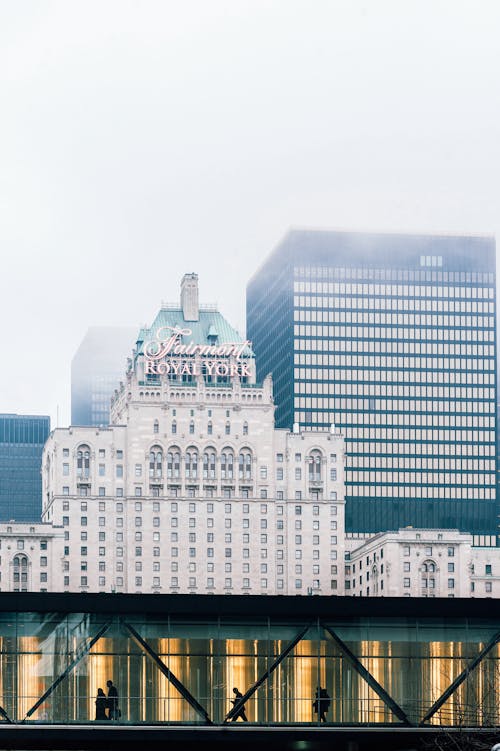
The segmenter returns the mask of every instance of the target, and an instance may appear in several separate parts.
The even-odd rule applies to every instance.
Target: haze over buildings
[[[496,373],[495,240],[488,237],[351,233],[350,232],[290,231],[249,282],[247,290],[247,332],[256,353],[258,379],[273,373],[278,426],[325,427],[334,422],[346,438],[346,531],[373,533],[407,526],[460,529],[480,537],[484,545],[494,540],[498,529],[496,489]]]

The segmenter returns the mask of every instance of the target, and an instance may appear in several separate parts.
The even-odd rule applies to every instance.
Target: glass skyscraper
[[[89,328],[72,360],[71,371],[71,425],[90,426],[105,426],[109,424],[111,398],[123,379],[126,371],[126,364],[137,338],[138,328],[113,326],[97,326]]]
[[[309,231],[291,231],[249,282],[247,292],[247,333],[256,355],[258,381],[273,372],[277,427],[305,426],[323,427],[334,423],[345,434],[347,459],[346,484],[346,530],[354,532],[374,532],[408,526],[456,528],[473,533],[481,544],[493,544],[497,528],[496,475],[496,374],[495,243],[492,237],[436,236]]]
[[[40,521],[42,510],[41,464],[43,447],[50,431],[50,418],[46,416],[34,416],[11,414],[0,414],[0,522],[7,522],[11,520],[22,521]]]

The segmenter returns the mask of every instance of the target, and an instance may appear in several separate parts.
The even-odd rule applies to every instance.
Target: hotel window
[[[63,451],[63,457],[69,457],[69,450],[68,448],[64,448]]]
[[[185,476],[187,480],[197,480],[198,464],[198,454],[197,450],[193,448],[189,448],[185,456]]]
[[[176,434],[177,432],[177,424],[175,420],[173,420],[171,426],[171,432],[172,434]]]
[[[153,424],[153,432],[154,434],[158,434],[159,432],[159,424],[158,420],[155,420]]]
[[[320,452],[315,450],[310,453],[308,460],[309,476],[309,482],[317,482],[321,481],[321,468],[322,456]]]
[[[449,589],[453,589],[455,585],[454,579],[453,578],[449,578],[448,581],[448,587]]]
[[[123,459],[123,451],[121,450],[117,450],[116,453],[116,458],[119,460]]]
[[[221,455],[221,479],[226,480],[230,479],[231,481],[233,478],[234,456],[231,450],[225,449]]]
[[[252,467],[252,454],[248,451],[242,451],[239,455],[239,480],[247,480],[251,479],[252,473],[251,471]]]
[[[69,474],[69,463],[63,463],[63,474],[64,476],[68,476]]]
[[[141,477],[142,475],[142,465],[140,464],[135,464],[135,476],[137,477]]]
[[[492,592],[492,582],[485,582],[485,592],[490,593]]]
[[[295,471],[295,480],[297,481],[301,480],[301,468],[296,468]]]
[[[213,433],[213,425],[211,421],[209,421],[207,425],[207,433],[208,435],[212,435]]]
[[[226,422],[225,425],[225,435],[230,435],[231,431],[230,423],[228,422]]]
[[[99,464],[98,473],[100,477],[105,476],[105,464]]]
[[[88,479],[90,475],[90,450],[87,445],[83,445],[78,448],[77,454],[77,477],[81,479]]]
[[[63,486],[63,495],[68,496],[69,494],[69,486]]]
[[[232,579],[230,578],[225,578],[225,585],[223,585],[227,588],[231,588],[232,586]]]
[[[163,453],[161,447],[157,446],[153,446],[150,451],[149,456],[149,475],[150,479],[159,479],[162,477],[163,457]]]
[[[248,435],[248,424],[249,423],[245,422],[243,424],[243,435]]]
[[[410,578],[404,578],[403,581],[403,585],[405,588],[409,588],[410,586]]]
[[[453,557],[455,553],[455,548],[453,547],[448,547],[447,553],[448,555],[448,557]]]
[[[171,579],[171,586],[173,587],[177,587],[178,585],[178,577],[176,576],[172,576]]]

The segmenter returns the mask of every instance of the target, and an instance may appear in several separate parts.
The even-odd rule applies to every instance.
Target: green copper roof
[[[193,342],[197,344],[221,344],[233,342],[243,342],[244,338],[227,321],[217,310],[199,310],[199,321],[185,321],[182,308],[162,308],[158,313],[150,329],[144,328],[140,330],[137,342],[137,354],[143,353],[143,343],[156,339],[156,331],[163,327],[170,327],[191,330],[191,335],[184,335],[182,339],[183,343]],[[248,348],[243,352],[247,356],[253,357],[252,349]]]

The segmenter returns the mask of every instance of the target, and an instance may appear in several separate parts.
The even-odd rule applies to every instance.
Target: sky
[[[244,334],[246,283],[289,228],[500,234],[500,4],[495,0],[165,0],[0,0],[0,335],[3,347],[0,375],[0,412],[51,415],[53,426],[70,424],[70,363],[89,325],[150,325],[162,301],[178,301],[181,275],[198,272],[201,302],[217,303],[228,320]]]

